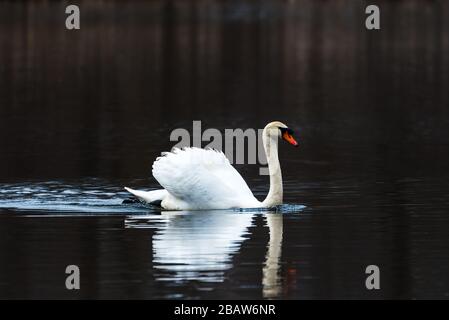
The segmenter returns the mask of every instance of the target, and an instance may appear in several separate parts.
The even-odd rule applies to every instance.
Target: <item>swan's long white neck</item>
[[[265,128],[262,135],[263,143],[267,159],[268,166],[270,178],[270,187],[269,192],[265,200],[263,202],[264,207],[270,207],[282,204],[283,200],[283,190],[282,175],[278,155],[278,128]]]

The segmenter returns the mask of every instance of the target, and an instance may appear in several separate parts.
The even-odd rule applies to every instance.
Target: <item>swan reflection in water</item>
[[[233,267],[232,258],[238,254],[243,242],[250,237],[250,227],[254,225],[254,218],[261,212],[250,212],[238,213],[219,210],[215,211],[177,212],[164,211],[159,215],[154,215],[142,217],[130,217],[124,221],[127,228],[157,228],[152,240],[154,269],[161,272],[155,274],[157,280],[176,281],[185,281],[194,280],[204,282],[223,282],[225,278],[225,272]],[[280,265],[283,225],[283,215],[267,211],[262,214],[269,229],[269,241],[264,263],[262,284],[264,298],[277,297],[281,294]]]
[[[263,286],[263,296],[266,298],[272,298],[279,297],[281,293],[280,265],[283,234],[283,214],[269,213],[265,215],[268,227],[269,227],[269,242],[263,270],[263,278],[262,282]]]

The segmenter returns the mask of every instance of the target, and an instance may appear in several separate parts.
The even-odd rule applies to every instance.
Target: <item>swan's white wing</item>
[[[152,173],[155,178],[173,197],[182,202],[183,208],[177,209],[205,209],[212,208],[216,209],[238,207],[247,207],[256,206],[259,202],[255,198],[244,180],[231,164],[223,153],[211,149],[185,148],[183,149],[175,149],[171,152],[165,153],[154,162]],[[168,198],[166,204],[171,200]]]

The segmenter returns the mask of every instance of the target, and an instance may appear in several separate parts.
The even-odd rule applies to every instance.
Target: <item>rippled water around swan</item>
[[[23,283],[20,278],[11,277],[10,271],[21,272],[20,258],[8,255],[4,250],[0,287],[4,297],[24,297],[36,287],[44,286],[43,297],[64,296],[64,291],[54,289],[53,282],[59,279],[57,268],[70,261],[79,263],[84,271],[82,276],[91,277],[93,262],[85,258],[99,255],[104,269],[98,279],[92,279],[94,286],[102,287],[98,297],[127,297],[148,298],[179,298],[206,297],[229,278],[228,273],[235,268],[235,260],[241,253],[242,246],[250,240],[255,232],[261,233],[256,256],[258,261],[251,261],[251,269],[257,266],[263,274],[262,283],[247,284],[254,292],[262,290],[265,297],[280,297],[280,257],[283,233],[283,217],[301,214],[306,208],[302,204],[286,204],[270,210],[255,209],[235,210],[195,211],[188,212],[164,211],[140,204],[122,204],[129,196],[121,186],[115,186],[99,179],[88,179],[81,182],[36,181],[13,184],[0,184],[0,221],[2,242],[7,250],[12,250],[9,246],[21,248],[27,247],[34,252],[28,255],[33,258],[34,274],[38,276],[31,281],[35,284]],[[195,288],[193,296],[183,290],[191,286],[193,282]],[[87,250],[73,249],[74,241],[80,241],[79,245]],[[143,290],[140,294],[127,292],[139,288]],[[71,248],[61,255],[64,247]],[[154,293],[152,287],[162,288]],[[93,293],[86,290],[87,298]],[[46,277],[50,279],[49,283],[43,282]],[[270,239],[264,244],[268,233]],[[34,237],[38,243],[30,242]],[[22,285],[28,286],[25,292]],[[89,244],[91,238],[95,243]]]
[[[65,27],[65,1],[0,1],[0,298],[134,298],[141,299],[170,298],[291,299],[330,298],[449,298],[449,61],[449,1],[382,1],[381,31],[366,31],[365,1],[276,1],[113,1],[80,0],[82,29],[69,32]],[[193,121],[201,121],[202,132],[207,129],[259,129],[272,120],[285,121],[298,135],[299,149],[282,143],[279,152],[283,176],[285,205],[275,211],[238,211],[164,212],[137,204],[121,204],[128,196],[122,187],[153,189],[159,187],[150,174],[152,160],[174,145],[169,136],[178,127],[192,132]],[[268,177],[259,175],[259,164],[236,165],[256,196],[262,200],[268,190]],[[65,290],[65,267],[74,264],[81,268],[81,291]],[[381,271],[380,290],[366,290],[366,266],[377,265]]]
[[[325,180],[313,183],[294,183],[286,180],[286,204],[274,211],[245,210],[241,212],[228,210],[181,212],[162,211],[137,204],[121,204],[128,197],[121,189],[121,181],[109,182],[99,179],[65,182],[33,182],[14,184],[0,184],[0,256],[0,296],[5,297],[154,298],[385,298],[448,297],[447,274],[446,270],[448,242],[447,196],[428,201],[419,190],[438,190],[445,181],[436,178],[432,180],[409,179],[395,182],[409,190],[404,194],[389,193],[388,197],[378,193],[375,186],[353,180]],[[64,269],[67,264],[78,264],[82,271],[83,291],[74,295],[63,288]],[[372,294],[364,288],[364,269],[369,263],[382,267],[382,291]],[[295,190],[301,190],[303,203],[293,204]],[[265,187],[261,186],[258,196],[263,194]],[[385,185],[379,181],[374,185]]]

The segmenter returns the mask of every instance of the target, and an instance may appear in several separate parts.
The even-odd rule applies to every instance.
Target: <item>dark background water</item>
[[[65,1],[0,1],[0,298],[445,298],[449,298],[449,185],[449,3],[445,1],[377,1],[381,9],[381,31],[367,31],[364,26],[366,1],[81,1],[81,31],[65,30]],[[298,151],[281,144],[280,155],[284,178],[286,204],[305,205],[288,207],[283,214],[222,212],[162,214],[137,206],[122,206],[123,186],[157,188],[149,170],[155,157],[173,145],[168,136],[175,127],[191,130],[193,120],[201,120],[203,128],[262,128],[269,121],[282,120],[297,131],[302,145]],[[263,198],[268,189],[267,177],[258,175],[258,165],[236,165],[258,198]],[[65,266],[76,263],[81,269],[81,291],[65,290]],[[381,271],[381,290],[369,291],[364,287],[366,265],[377,264]]]

